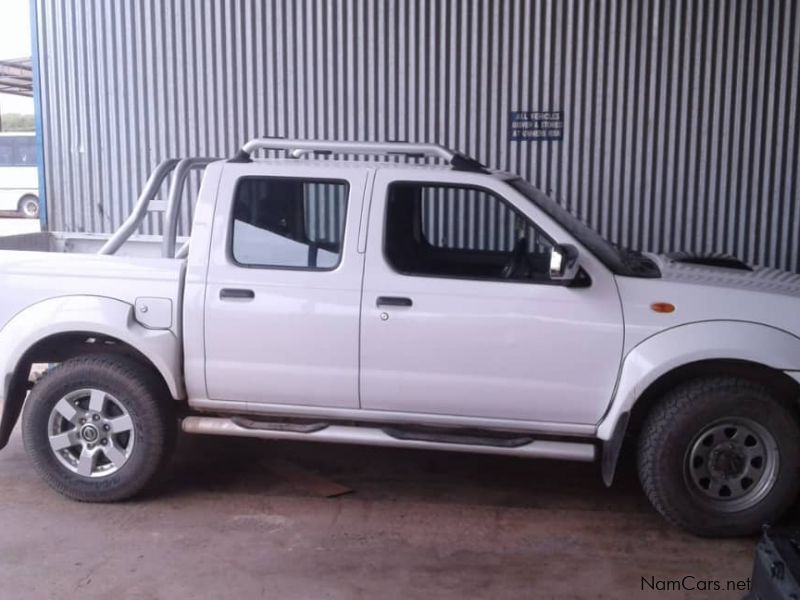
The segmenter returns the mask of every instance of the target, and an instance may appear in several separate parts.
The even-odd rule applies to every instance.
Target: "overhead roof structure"
[[[0,93],[10,94],[28,97],[33,97],[32,66],[32,61],[29,56],[28,58],[10,59],[0,60]]]

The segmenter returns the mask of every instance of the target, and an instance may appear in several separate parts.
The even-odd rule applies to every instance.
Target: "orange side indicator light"
[[[666,302],[656,302],[652,304],[651,303],[650,307],[654,312],[663,313],[671,313],[675,311],[675,307],[673,304]]]

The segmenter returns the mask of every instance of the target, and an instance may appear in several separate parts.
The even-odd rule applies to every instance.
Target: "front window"
[[[385,247],[387,260],[394,269],[404,274],[456,278],[509,281],[549,281],[549,258],[553,245],[552,241],[522,214],[504,200],[488,190],[461,186],[403,182],[390,185],[387,199]]]

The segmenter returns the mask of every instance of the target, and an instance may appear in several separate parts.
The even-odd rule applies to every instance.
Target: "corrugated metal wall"
[[[566,206],[615,241],[642,249],[728,252],[758,263],[800,270],[800,3],[793,1],[469,1],[177,0],[169,1],[37,0],[49,224],[55,229],[110,230],[122,221],[149,170],[162,158],[179,155],[231,155],[244,139],[263,134],[334,139],[435,141],[470,153],[488,165],[518,172],[562,200]],[[563,110],[566,123],[563,142],[509,142],[509,112],[513,110]]]

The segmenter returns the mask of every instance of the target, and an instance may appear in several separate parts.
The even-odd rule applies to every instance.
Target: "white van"
[[[31,132],[5,132],[0,134],[0,211],[15,211],[26,217],[38,219],[39,213],[38,172],[36,159],[35,142],[35,134]]]

